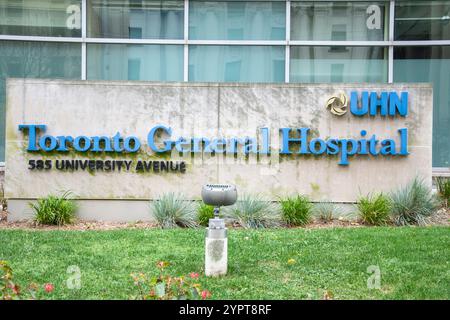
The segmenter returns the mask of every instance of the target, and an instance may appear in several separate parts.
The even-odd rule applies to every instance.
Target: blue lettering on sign
[[[379,140],[375,134],[368,138],[366,129],[360,132],[361,139],[350,139],[330,138],[326,140],[318,138],[310,139],[310,128],[280,128],[281,142],[279,153],[283,155],[297,154],[302,155],[338,155],[340,165],[348,165],[350,157],[356,155],[363,155],[404,156],[408,155],[408,129],[404,128],[398,130],[400,143],[397,145],[395,141],[391,139]],[[260,133],[262,137],[260,145],[257,143],[257,139],[248,137],[242,138],[222,138],[208,139],[203,137],[186,139],[182,137],[172,140],[172,128],[159,125],[152,128],[148,135],[148,145],[151,150],[158,153],[168,152],[175,148],[178,152],[187,153],[225,153],[234,154],[240,152],[247,154],[270,154],[270,148],[269,138],[270,133],[268,128],[261,128]],[[140,150],[141,144],[138,138],[133,136],[124,138],[118,133],[112,137],[98,136],[91,137],[83,136],[74,137],[70,136],[58,136],[44,135],[38,138],[38,132],[45,133],[46,125],[20,125],[19,130],[28,130],[28,144],[27,151],[33,152],[41,150],[45,152],[56,151],[67,152],[70,145],[75,151],[82,152],[92,151],[97,152],[121,152],[133,153]],[[157,132],[161,132],[167,137],[158,139]],[[103,147],[99,144],[103,140]]]
[[[378,114],[382,116],[394,116],[398,114],[403,117],[408,116],[408,92],[401,92],[400,97],[397,92],[380,92],[382,93],[363,91],[360,98],[357,91],[352,91],[350,94],[350,112],[356,116],[363,116],[367,114],[371,116],[375,116]]]
[[[369,136],[367,130],[361,130],[359,139],[350,139],[333,137],[326,139],[311,137],[310,128],[304,127],[300,128],[280,128],[281,146],[279,153],[284,156],[293,154],[318,156],[325,155],[338,157],[338,164],[344,166],[349,165],[351,157],[358,155],[370,156],[405,156],[409,155],[408,146],[408,128],[399,128],[397,139],[380,139],[374,134]],[[185,138],[185,137],[172,138],[172,128],[162,125],[157,125],[150,130],[147,136],[147,145],[150,150],[157,153],[163,153],[170,152],[175,149],[179,153],[190,153],[233,154],[237,153],[267,155],[271,153],[269,128],[263,127],[259,129],[259,139],[255,137],[210,138],[202,137]],[[47,152],[68,152],[73,149],[78,152],[135,153],[141,149],[141,143],[138,137],[132,136],[124,137],[118,132],[111,136],[62,136],[54,136],[46,134],[47,126],[42,124],[20,124],[18,130],[28,133],[28,145],[26,150],[30,152],[42,151]],[[359,93],[353,90],[350,94],[350,112],[357,117],[368,115],[372,117],[378,115],[385,117],[398,115],[404,117],[408,115],[408,92],[383,92],[379,93],[366,91]]]
[[[308,136],[309,128],[294,129],[288,128],[281,128],[280,131],[282,135],[282,147],[280,153],[288,155],[293,154],[305,155],[306,154],[320,155],[324,154],[331,155],[339,155],[339,164],[344,166],[349,164],[349,157],[356,155],[370,155],[375,156],[380,155],[405,156],[409,154],[408,149],[408,132],[407,128],[398,129],[400,145],[397,148],[395,141],[391,139],[379,140],[375,134],[369,139],[344,139],[332,138],[325,140],[318,138],[310,140]],[[363,137],[367,135],[367,130],[362,130],[359,134]],[[291,136],[294,131],[301,136],[297,138],[292,138]],[[292,151],[290,147],[295,146],[297,150]],[[299,142],[300,146],[292,145]]]
[[[132,136],[123,138],[118,131],[113,137],[99,136],[90,137],[84,136],[73,137],[71,136],[59,136],[55,137],[48,135],[44,135],[38,139],[38,132],[45,133],[47,128],[47,125],[39,125],[32,124],[28,125],[19,125],[19,131],[28,131],[28,144],[27,151],[33,152],[41,150],[47,152],[53,151],[68,152],[70,146],[76,151],[81,152],[85,152],[89,151],[94,152],[113,152],[120,153],[124,152],[133,153],[139,151],[141,144],[137,137]]]
[[[19,130],[28,130],[28,133],[29,139],[27,151],[37,151],[39,150],[36,144],[37,131],[41,130],[39,131],[45,132],[46,130],[46,125],[19,125]]]

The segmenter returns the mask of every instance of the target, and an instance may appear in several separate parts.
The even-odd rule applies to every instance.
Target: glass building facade
[[[215,82],[321,83],[342,82],[365,83],[432,82],[434,89],[433,168],[450,168],[450,1],[391,0],[385,1],[214,1],[178,0],[168,1],[136,0],[0,0],[0,163],[4,162],[5,124],[5,79],[9,77],[80,79]]]

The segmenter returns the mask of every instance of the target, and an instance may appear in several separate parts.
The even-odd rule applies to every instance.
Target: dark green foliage
[[[308,224],[311,220],[312,214],[312,205],[309,199],[305,196],[298,195],[293,197],[288,197],[280,200],[283,221],[289,226],[304,226]]]
[[[60,226],[73,223],[75,216],[75,212],[77,207],[74,201],[70,199],[71,193],[68,191],[61,194],[60,196],[50,195],[45,198],[38,199],[36,203],[29,203],[30,206],[34,212],[34,217],[35,221],[39,224],[50,225],[58,225]]]
[[[198,206],[197,213],[198,211],[198,215],[197,217],[199,225],[207,227],[210,219],[214,218],[214,207],[203,203],[202,203]]]
[[[357,204],[359,218],[366,224],[379,226],[389,224],[389,217],[391,209],[391,202],[388,196],[381,193],[374,195],[369,195],[366,197],[360,197]]]
[[[449,207],[450,203],[450,178],[438,177],[436,179],[436,183],[439,197],[441,198],[445,207]]]

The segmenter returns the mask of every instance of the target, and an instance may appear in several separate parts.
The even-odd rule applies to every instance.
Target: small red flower
[[[19,295],[20,295],[20,287],[18,285],[14,284],[11,288],[14,294]]]
[[[54,288],[53,284],[49,283],[48,283],[44,285],[44,289],[47,293],[51,293],[54,289]]]
[[[192,279],[196,279],[199,278],[199,273],[193,272],[192,271],[189,275]]]
[[[201,293],[201,298],[204,300],[211,297],[211,293],[207,290],[203,290]]]

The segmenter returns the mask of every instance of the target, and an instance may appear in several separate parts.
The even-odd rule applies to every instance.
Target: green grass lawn
[[[234,230],[229,231],[229,274],[220,278],[199,278],[202,285],[211,291],[214,299],[321,299],[325,291],[329,291],[336,299],[450,299],[450,227],[400,228],[382,227],[376,228],[298,229],[264,230],[260,231]],[[58,299],[126,299],[137,293],[129,273],[136,272],[157,273],[155,263],[160,260],[170,261],[173,265],[168,269],[172,275],[178,275],[203,271],[204,239],[204,230],[123,229],[114,231],[46,231],[0,230],[0,259],[8,260],[13,268],[17,282],[23,285],[32,281],[40,283],[52,282],[56,290],[48,297]],[[70,290],[66,288],[67,267],[76,264],[81,270],[81,290]],[[367,279],[371,276],[366,269],[373,264],[381,269],[381,289],[367,289]],[[295,259],[295,264],[288,264],[288,259]]]

